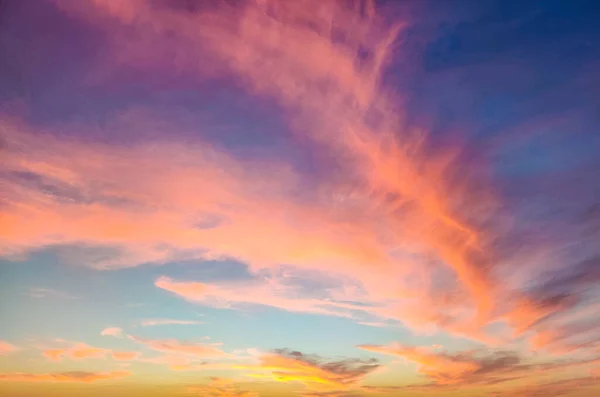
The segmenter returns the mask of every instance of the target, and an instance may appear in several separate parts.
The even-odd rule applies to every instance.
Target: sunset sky
[[[600,3],[594,0],[71,0],[0,0],[0,395],[8,397],[127,397],[131,396],[284,397],[588,397],[600,395]]]

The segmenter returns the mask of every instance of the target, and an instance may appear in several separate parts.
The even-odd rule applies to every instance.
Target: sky
[[[600,77],[600,3],[594,1],[518,0],[343,0],[1,0],[0,9],[0,395],[10,397],[71,396],[346,397],[537,397],[542,396],[587,397],[600,394]]]

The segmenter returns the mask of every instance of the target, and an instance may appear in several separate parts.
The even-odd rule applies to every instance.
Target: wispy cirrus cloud
[[[194,325],[203,324],[203,322],[191,320],[187,320],[169,319],[161,318],[163,319],[148,319],[140,321],[140,325],[144,327],[154,326],[167,325]]]
[[[76,382],[91,383],[106,380],[114,380],[124,378],[132,374],[128,371],[98,372],[76,371],[71,371],[69,372],[45,373],[25,373],[21,372],[7,373],[0,373],[0,381],[11,382]]]
[[[297,291],[293,286],[287,285],[274,278],[245,282],[200,283],[202,282],[176,280],[163,276],[155,280],[155,286],[159,288],[170,292],[182,298],[193,302],[221,308],[228,307],[240,307],[246,305],[261,305],[274,307],[293,312],[298,312],[322,314],[351,318],[358,314],[369,311],[369,305],[355,304],[348,302],[342,302],[326,297],[316,298],[308,294]]]
[[[39,288],[30,288],[26,294],[31,297],[36,298],[54,298],[71,299],[75,299],[75,297],[67,292],[54,290],[55,289],[43,288]]]
[[[428,286],[398,281],[420,276],[427,285],[426,268],[409,263],[423,258],[448,275],[448,283],[465,290],[460,303],[453,304],[461,321],[467,321],[477,310],[489,314],[493,304],[490,292],[494,290],[491,275],[473,259],[483,239],[467,219],[480,217],[488,203],[465,183],[448,183],[458,173],[454,168],[455,153],[434,154],[424,152],[421,133],[410,132],[398,138],[389,132],[403,128],[394,99],[378,83],[399,27],[386,25],[374,12],[362,15],[333,3],[313,3],[319,12],[314,15],[306,11],[313,6],[269,3],[243,6],[238,11],[219,7],[194,14],[168,7],[156,7],[150,2],[127,2],[116,8],[102,2],[75,6],[59,1],[62,6],[81,17],[97,21],[98,10],[139,31],[139,36],[158,44],[166,33],[178,35],[187,43],[197,43],[217,63],[247,82],[253,94],[272,96],[300,116],[291,122],[317,147],[326,149],[345,172],[321,183],[314,191],[297,195],[306,188],[301,175],[277,164],[243,164],[206,147],[160,143],[160,153],[152,150],[150,144],[128,150],[47,140],[42,147],[32,139],[20,145],[39,155],[34,163],[11,156],[11,167],[51,180],[63,199],[58,205],[56,196],[47,201],[44,211],[37,212],[37,227],[11,234],[10,246],[25,249],[59,243],[85,242],[102,245],[117,245],[123,250],[113,259],[102,259],[96,266],[111,267],[169,260],[176,251],[199,257],[232,257],[247,263],[253,270],[275,267],[282,263],[309,269],[328,267],[321,270],[360,280],[375,300],[397,300],[399,288],[428,303],[438,295],[427,293]],[[91,205],[83,205],[71,200],[66,207],[63,198],[80,196],[93,179],[96,186],[111,186],[110,191],[97,191]],[[209,214],[223,220],[214,227],[200,230],[189,224],[188,213]],[[339,42],[332,39],[329,27],[335,25],[338,30],[355,32]],[[57,235],[57,226],[66,217],[79,220]],[[178,195],[184,187],[195,186],[201,194]],[[113,205],[115,199],[135,203],[136,212],[126,205]],[[23,180],[13,191],[33,195],[35,188],[23,191]],[[14,223],[21,216],[33,217],[13,210]],[[151,51],[140,43],[136,52]],[[398,246],[407,252],[398,256]],[[135,182],[124,175],[136,175]],[[58,155],[67,150],[71,157]],[[148,210],[162,207],[161,213]]]
[[[35,131],[24,122],[7,117],[3,122],[9,202],[3,221],[2,253],[15,254],[58,245],[95,246],[103,252],[83,255],[93,267],[108,268],[167,262],[176,258],[222,259],[231,257],[246,264],[251,272],[272,271],[283,264],[352,280],[359,287],[345,295],[347,302],[366,302],[367,312],[377,318],[400,320],[415,331],[444,331],[485,341],[502,339],[488,337],[483,326],[504,321],[519,339],[543,331],[545,326],[584,301],[594,267],[584,265],[590,259],[555,251],[551,244],[522,244],[505,236],[525,235],[546,222],[528,218],[515,234],[505,225],[512,222],[490,184],[486,165],[470,159],[461,147],[437,147],[426,133],[407,124],[401,100],[382,86],[386,62],[400,48],[394,43],[406,22],[390,25],[369,6],[357,11],[334,2],[249,2],[235,9],[225,5],[189,12],[171,5],[131,0],[114,5],[105,1],[83,3],[57,2],[64,11],[106,32],[119,67],[128,64],[143,73],[154,73],[157,49],[174,47],[178,65],[160,64],[159,70],[173,66],[197,76],[217,71],[243,83],[249,95],[274,101],[284,108],[290,132],[316,151],[328,153],[320,178],[309,179],[300,171],[276,161],[256,158],[241,160],[200,139],[188,143],[158,139],[139,140],[128,146],[56,137],[57,130]],[[266,304],[292,311],[354,317],[355,305],[336,302],[313,293],[298,300],[289,289],[278,290],[269,285],[250,288],[244,299],[232,295],[230,286],[211,286],[163,278],[156,282],[182,297],[206,304],[213,295],[229,304]],[[559,277],[566,292],[550,282],[536,289],[528,288],[538,279],[540,266],[533,265],[515,277],[498,277],[518,263],[538,254],[568,271]],[[153,123],[151,118],[125,115],[131,135],[141,135],[148,129],[161,129],[154,136],[171,130],[170,125]],[[584,203],[566,196],[555,196],[558,201]],[[567,240],[553,236],[552,243]],[[585,340],[572,346],[589,346]],[[580,196],[595,196],[586,190]]]
[[[221,345],[217,343],[204,343],[184,342],[174,339],[146,339],[133,336],[129,336],[130,339],[149,348],[149,349],[169,354],[182,355],[197,358],[208,358],[223,357],[228,355],[218,347]]]

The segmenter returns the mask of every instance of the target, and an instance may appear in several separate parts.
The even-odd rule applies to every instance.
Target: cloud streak
[[[154,326],[167,325],[197,325],[203,323],[199,321],[188,320],[166,319],[147,319],[142,321],[141,321],[140,325],[144,327]]]
[[[9,382],[23,382],[27,383],[32,382],[76,382],[91,383],[99,381],[114,380],[124,378],[132,374],[127,371],[99,372],[72,371],[70,372],[48,373],[24,373],[20,372],[10,373],[0,373],[0,381]]]

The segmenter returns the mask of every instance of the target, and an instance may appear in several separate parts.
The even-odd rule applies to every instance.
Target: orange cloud
[[[173,369],[177,368],[178,369],[190,367],[192,361],[189,357],[178,354],[167,354],[158,357],[144,358],[139,359],[140,362],[149,363],[153,364],[166,365]]]
[[[312,389],[348,389],[356,386],[364,377],[378,368],[379,364],[374,360],[359,360],[350,359],[339,361],[325,361],[321,357],[305,355],[297,351],[283,350],[278,350],[273,353],[262,355],[260,359],[260,364],[247,366],[235,366],[235,368],[253,371],[258,371],[247,375],[254,378],[274,380],[280,382],[299,382]]]
[[[131,375],[131,373],[127,371],[100,372],[71,371],[73,372],[51,373],[24,373],[20,372],[14,373],[0,373],[0,381],[13,382],[77,382],[92,383],[98,381],[120,379]]]
[[[5,341],[1,340],[0,341],[0,356],[9,354],[19,350],[20,349],[16,346]]]
[[[84,343],[76,343],[71,346],[64,348],[55,348],[47,349],[42,352],[43,356],[53,361],[60,361],[65,358],[68,358],[73,360],[92,359],[103,359],[108,356],[117,361],[129,361],[138,360],[140,356],[140,352],[124,351],[114,351],[110,349],[99,348],[90,346]],[[68,343],[67,341],[59,340],[61,342]]]
[[[69,348],[49,349],[45,350],[42,354],[49,359],[55,361],[59,361],[66,357],[77,360],[78,359],[97,358],[105,358],[109,350],[105,349],[92,347],[83,343],[78,343],[73,346]]]
[[[402,357],[419,365],[419,372],[434,380],[438,383],[449,384],[461,382],[478,371],[482,368],[482,364],[473,357],[466,356],[451,356],[432,352],[428,349],[423,348],[405,347],[398,344],[397,345],[387,346],[364,345],[359,347],[362,349],[374,352]]]
[[[117,351],[112,351],[111,355],[114,360],[121,361],[132,361],[137,359],[140,355],[140,353],[138,352]]]
[[[229,379],[213,377],[208,386],[191,386],[187,388],[187,393],[211,397],[258,397],[258,393],[247,391],[243,391],[236,387],[233,380]]]
[[[578,368],[585,368],[593,366],[600,362],[599,358],[576,360],[568,360],[540,363],[524,363],[519,356],[510,352],[482,350],[465,351],[456,353],[434,352],[430,348],[418,347],[408,347],[397,344],[386,346],[368,345],[359,346],[359,348],[369,351],[400,357],[417,364],[417,371],[431,381],[431,383],[402,386],[397,389],[420,391],[451,390],[458,388],[486,387],[491,392],[490,387],[506,382],[517,380],[528,380],[557,371],[563,371]]]

